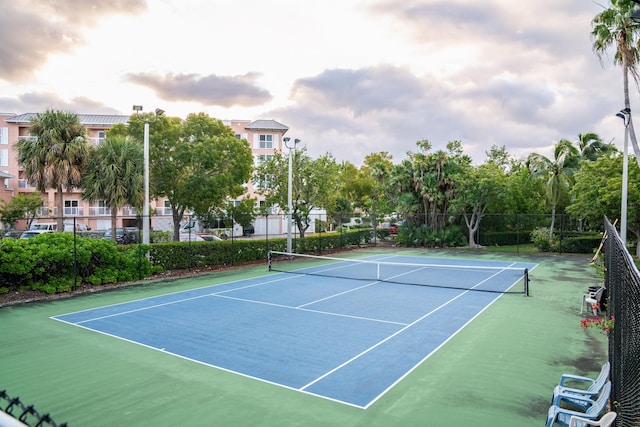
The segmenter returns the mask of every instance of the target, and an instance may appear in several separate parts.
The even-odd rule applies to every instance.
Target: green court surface
[[[544,423],[552,391],[563,373],[596,376],[606,359],[606,336],[597,330],[580,328],[580,304],[582,295],[588,287],[603,282],[588,264],[589,256],[547,256],[486,254],[462,251],[458,252],[407,250],[406,254],[539,263],[531,273],[530,297],[517,294],[504,295],[366,410],[348,406],[175,357],[155,350],[52,320],[51,316],[266,274],[266,265],[203,275],[171,281],[150,281],[112,291],[59,300],[0,308],[0,389],[51,416],[58,424],[65,422],[70,426],[476,426],[536,426]],[[362,250],[358,256],[388,252],[381,249]]]

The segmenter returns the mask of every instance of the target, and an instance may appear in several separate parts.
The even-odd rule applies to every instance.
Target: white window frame
[[[9,143],[9,138],[8,134],[9,132],[9,128],[7,127],[0,127],[0,145],[8,145]]]
[[[64,200],[64,215],[67,216],[67,215],[76,216],[80,215],[80,211],[81,209],[79,200],[75,199]]]

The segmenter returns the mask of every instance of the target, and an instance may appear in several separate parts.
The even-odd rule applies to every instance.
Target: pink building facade
[[[30,113],[17,115],[13,114],[0,113],[0,190],[0,200],[7,202],[20,193],[32,193],[37,191],[25,178],[23,169],[18,163],[18,155],[15,145],[17,141],[23,138],[30,138],[30,121],[36,114]],[[289,128],[273,120],[232,120],[223,122],[233,130],[237,138],[247,140],[252,148],[255,166],[273,154],[275,150],[282,150],[284,135]],[[104,202],[88,202],[83,200],[80,190],[74,189],[63,194],[64,206],[63,216],[67,219],[73,219],[95,230],[105,230],[110,228],[110,209],[105,206]],[[81,115],[77,115],[87,130],[87,135],[91,144],[99,145],[105,139],[107,130],[115,124],[128,122],[129,116],[119,115]],[[150,209],[152,213],[151,228],[170,230],[172,226],[171,215],[171,208],[166,199],[151,200]],[[256,234],[272,233],[278,234],[282,233],[282,220],[274,218],[259,218],[255,225]],[[49,190],[42,195],[43,206],[39,214],[40,218],[59,216],[55,203],[55,190]],[[136,226],[138,222],[135,209],[125,206],[118,211],[118,227]],[[256,193],[252,182],[247,182],[247,195],[257,199],[258,206],[263,203],[262,198]]]

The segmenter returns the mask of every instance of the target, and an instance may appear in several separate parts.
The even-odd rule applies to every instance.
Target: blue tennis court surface
[[[357,407],[367,408],[503,294],[455,289],[296,274],[271,272],[265,276],[57,316],[53,319],[125,340],[203,364]],[[522,281],[522,274],[513,269],[476,269],[473,274],[479,286],[489,283],[505,290]],[[448,260],[417,257],[385,256],[385,260],[412,263],[444,263]],[[477,266],[512,267],[532,270],[536,264],[472,261]],[[454,280],[457,274],[467,276],[472,273],[448,269],[435,281]],[[340,268],[339,264],[332,264],[330,268]],[[435,272],[421,272],[437,276]]]

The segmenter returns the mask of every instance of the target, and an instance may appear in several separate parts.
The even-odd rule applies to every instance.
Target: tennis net
[[[529,295],[529,280],[527,268],[510,265],[489,265],[478,263],[461,264],[457,263],[445,264],[410,262],[392,262],[377,260],[353,259],[272,251],[268,255],[268,263],[269,271],[306,275],[391,283],[497,293],[516,293]]]

